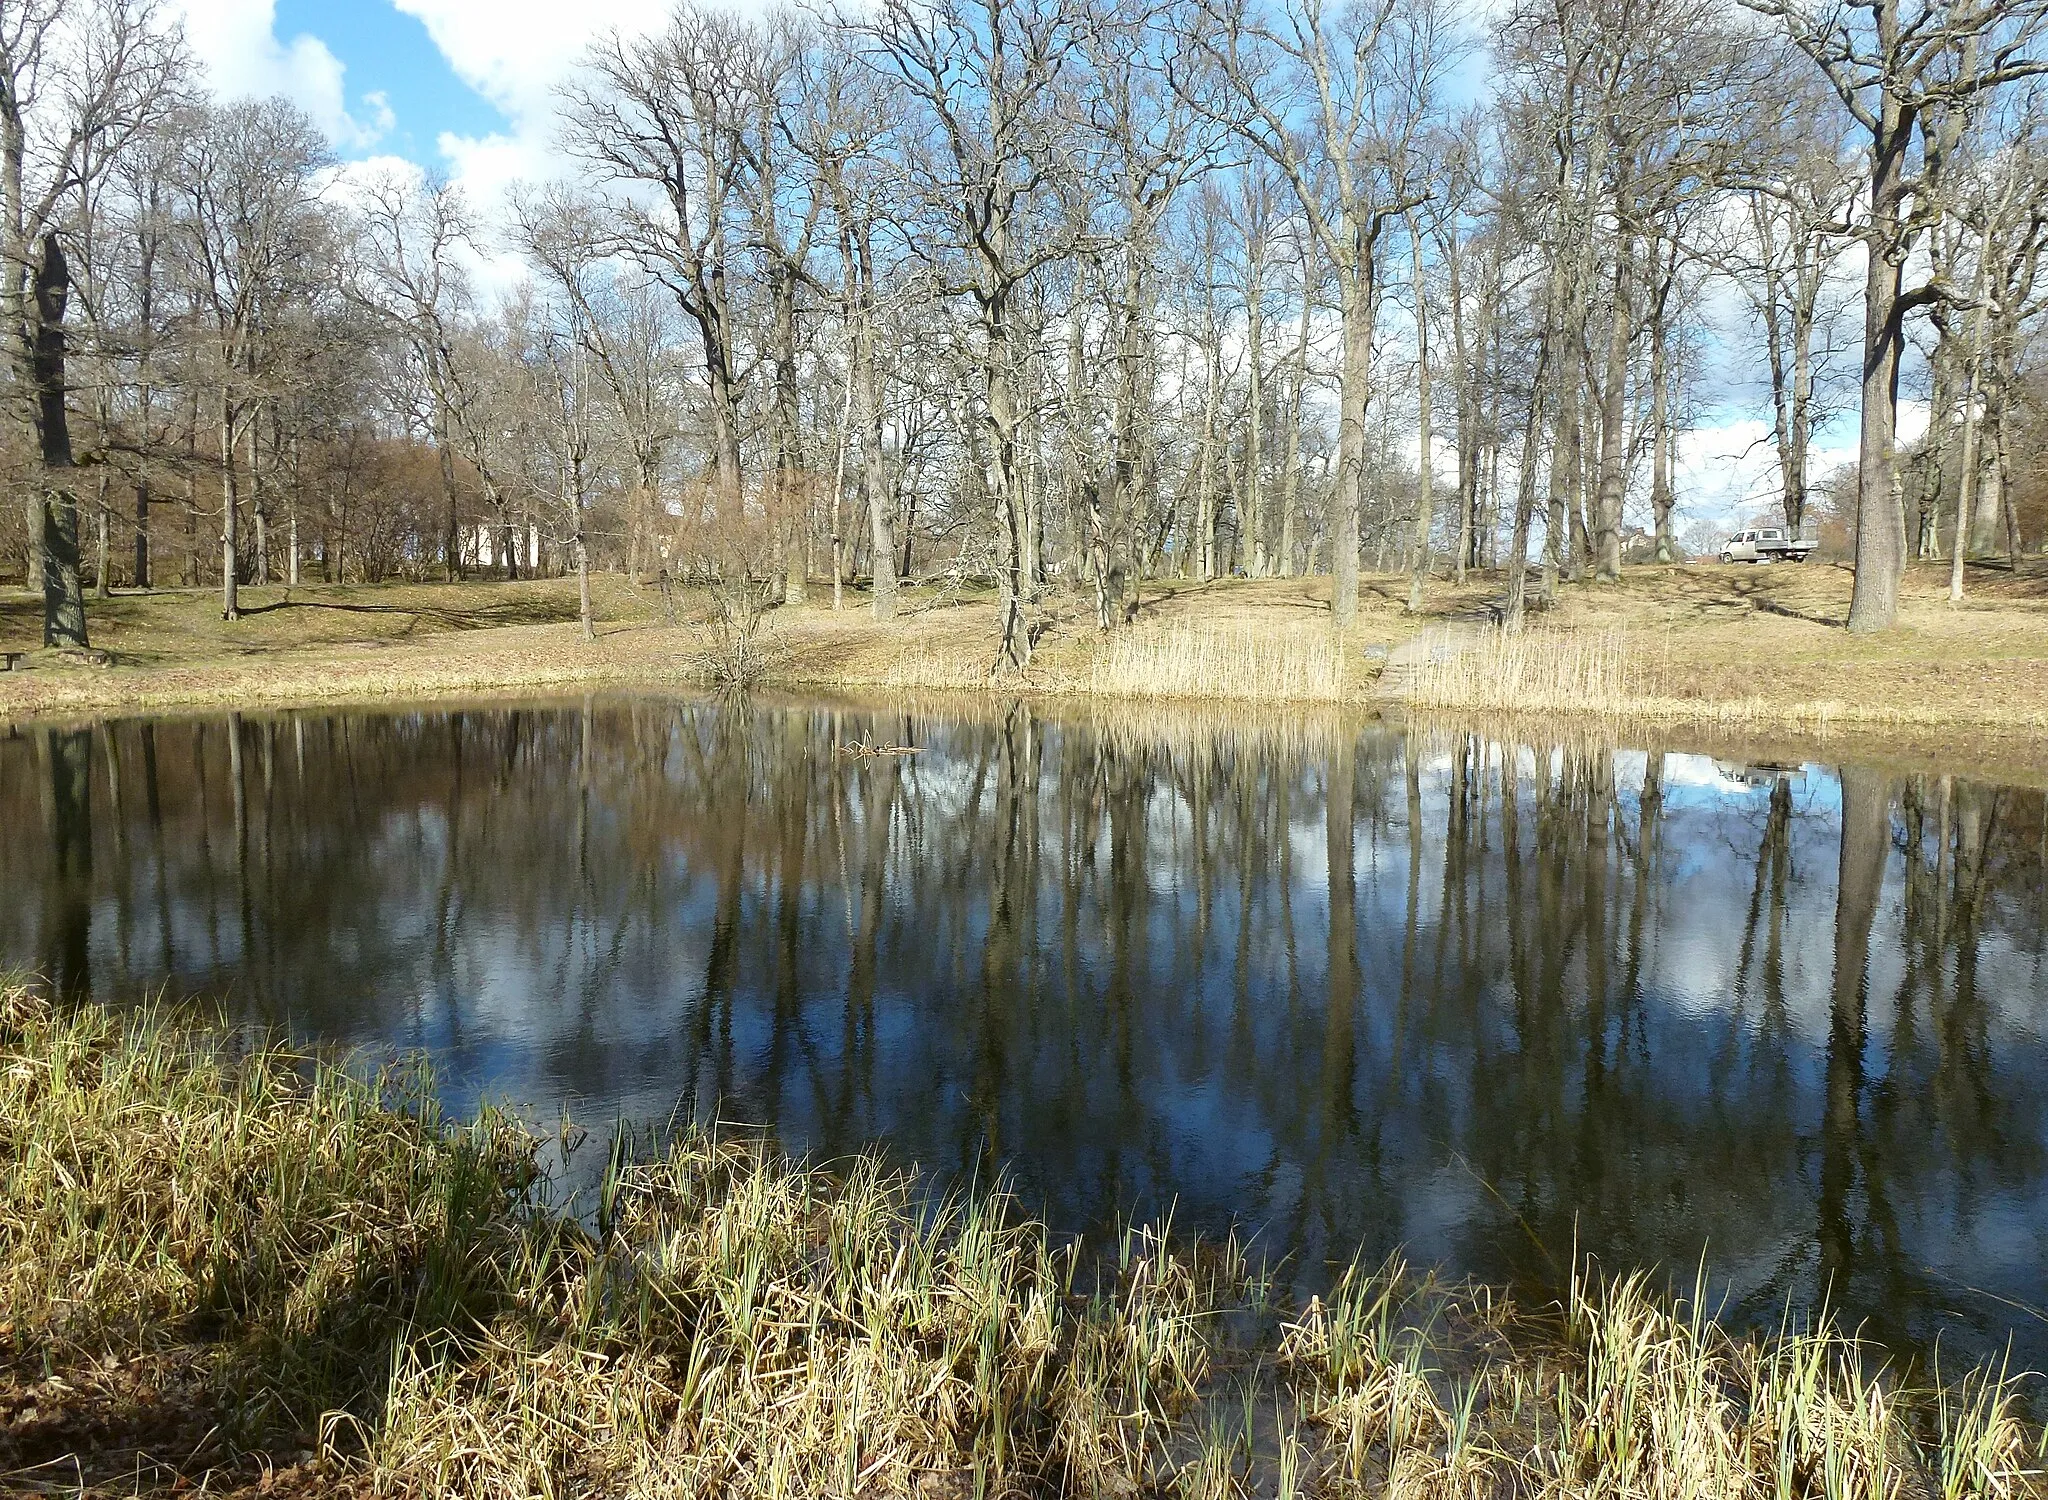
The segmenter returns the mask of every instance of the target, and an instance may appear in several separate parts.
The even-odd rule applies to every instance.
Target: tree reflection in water
[[[640,700],[480,710],[129,722],[0,738],[0,960],[39,967],[71,994],[218,993],[238,1016],[350,1045],[430,1049],[458,1107],[485,1093],[596,1125],[689,1113],[771,1124],[790,1145],[834,1156],[873,1141],[949,1176],[1011,1176],[1063,1228],[1172,1207],[1181,1227],[1250,1229],[1307,1284],[1350,1255],[1392,1251],[1549,1296],[1577,1252],[1688,1276],[1703,1251],[1739,1313],[1769,1321],[1824,1294],[1891,1341],[1981,1351],[2013,1334],[2028,1361],[2048,1357],[2038,1239],[2048,1215],[2042,793],[1861,767],[1745,771],[1684,754],[1413,732],[1330,719],[1048,715],[1024,706],[968,716]],[[922,746],[917,755],[843,755],[854,742]]]

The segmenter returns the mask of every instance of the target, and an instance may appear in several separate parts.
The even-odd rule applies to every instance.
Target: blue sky
[[[378,150],[429,165],[439,158],[438,141],[444,132],[473,138],[506,131],[512,124],[496,106],[457,76],[419,18],[401,13],[389,0],[277,0],[272,30],[281,38],[315,36],[343,66],[350,111],[368,113],[361,104],[366,95],[380,94],[394,121],[373,148],[356,147],[351,156]]]

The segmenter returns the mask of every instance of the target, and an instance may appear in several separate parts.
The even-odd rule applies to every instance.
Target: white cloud
[[[571,176],[576,164],[559,149],[556,91],[574,69],[591,41],[615,30],[628,35],[643,34],[662,26],[671,11],[671,0],[581,0],[569,8],[545,0],[392,0],[399,10],[420,20],[455,76],[486,98],[505,116],[510,129],[478,136],[443,133],[436,143],[448,171],[489,231],[503,225],[509,192],[515,185]],[[484,289],[506,291],[524,275],[523,265],[510,254],[488,252],[475,271]]]
[[[275,35],[275,0],[176,0],[189,42],[215,90],[225,98],[283,96],[302,108],[335,146],[352,150],[369,149],[393,124],[391,111],[381,95],[367,97],[368,119],[359,119],[347,108],[344,66],[319,38],[301,33],[285,43]]]
[[[388,134],[396,124],[395,114],[390,106],[387,95],[382,89],[364,94],[362,101],[364,106],[369,111],[372,123],[370,127],[378,138]]]
[[[524,127],[512,134],[495,133],[478,138],[445,133],[437,141],[450,180],[458,186],[479,221],[480,234],[474,261],[468,266],[474,285],[488,297],[504,297],[525,281],[529,273],[524,259],[503,243],[503,233],[508,224],[511,192],[521,184],[535,184],[565,174],[568,164],[553,144],[549,129]]]
[[[553,93],[592,39],[614,30],[634,35],[660,27],[671,9],[669,0],[583,0],[566,7],[549,0],[393,0],[399,10],[420,20],[454,72],[521,126],[546,120],[553,108]]]
[[[1749,417],[1683,431],[1677,439],[1674,489],[1681,498],[1680,513],[1687,519],[1724,523],[1732,521],[1746,509],[1776,503],[1780,489],[1771,423]]]
[[[381,154],[337,164],[323,186],[328,201],[351,206],[359,202],[358,195],[367,188],[391,182],[403,183],[415,188],[425,179],[424,169],[417,163],[398,155]]]
[[[1903,398],[1898,402],[1895,420],[1897,441],[1902,446],[1916,443],[1926,434],[1931,412],[1931,403],[1923,399]]]
[[[1766,419],[1730,418],[1717,424],[1697,427],[1679,434],[1674,480],[1681,518],[1722,527],[1768,519],[1778,513],[1781,489],[1772,424]],[[1808,452],[1809,487],[1818,485],[1843,468],[1853,466],[1857,458],[1855,412],[1815,433]],[[1897,416],[1898,440],[1902,447],[1918,441],[1928,426],[1929,403],[1909,398],[1899,401]]]

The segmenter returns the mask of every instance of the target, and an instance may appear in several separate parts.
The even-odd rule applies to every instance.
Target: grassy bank
[[[1906,581],[1900,629],[1859,638],[1845,631],[1851,575],[1831,566],[1637,568],[1613,588],[1572,587],[1521,636],[1499,641],[1462,622],[1503,588],[1498,576],[1434,584],[1424,616],[1407,615],[1405,578],[1366,578],[1357,626],[1340,642],[1329,632],[1327,579],[1148,584],[1132,628],[1103,638],[1086,597],[1054,593],[1038,609],[1039,646],[1030,671],[1001,689],[1048,695],[1345,704],[1397,701],[1415,707],[1742,727],[2029,734],[2048,726],[2048,566],[2034,561],[2021,574],[1973,569],[1966,603],[1947,605],[1945,569],[1916,570]],[[701,680],[708,600],[686,589],[673,624],[656,590],[610,575],[595,579],[598,639],[581,638],[573,581],[245,589],[246,617],[224,624],[210,591],[120,595],[92,606],[96,661],[34,650],[0,681],[0,716],[233,704],[237,706],[690,684]],[[773,686],[890,692],[986,689],[996,613],[989,596],[912,587],[896,623],[875,625],[856,591],[837,612],[817,586],[809,604],[770,611],[761,641]],[[1382,671],[1384,661],[1429,625],[1456,634],[1461,648],[1421,671]],[[0,595],[0,649],[25,649],[40,637],[34,599]]]
[[[872,1159],[816,1171],[748,1143],[688,1131],[646,1162],[616,1165],[581,1217],[548,1202],[531,1139],[501,1117],[458,1128],[434,1117],[415,1073],[370,1080],[165,1016],[64,1015],[17,985],[0,992],[0,1481],[17,1487],[430,1494],[1437,1496],[2005,1496],[2038,1493],[2036,1434],[2018,1420],[2018,1385],[1984,1371],[1941,1389],[1900,1384],[1866,1351],[1830,1329],[1740,1338],[1634,1280],[1578,1288],[1563,1308],[1530,1318],[1485,1293],[1357,1267],[1306,1307],[1277,1305],[1238,1255],[1136,1230],[1104,1248],[1057,1243],[998,1196],[932,1205]]]

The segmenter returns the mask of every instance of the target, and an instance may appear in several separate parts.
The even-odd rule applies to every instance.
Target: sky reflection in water
[[[678,1110],[772,1125],[788,1145],[830,1157],[879,1140],[900,1159],[984,1182],[1002,1171],[1062,1229],[1172,1209],[1181,1228],[1241,1228],[1311,1284],[1348,1257],[1390,1253],[1552,1296],[1576,1246],[1609,1268],[1653,1262],[1686,1281],[1703,1252],[1737,1314],[1769,1322],[1822,1296],[1896,1344],[2048,1361],[2041,1235],[2048,1222],[2044,815],[2040,791],[1850,767],[1752,768],[1586,743],[1526,744],[1263,714],[1048,716],[1026,708],[958,718],[636,699],[563,707],[169,720],[0,736],[0,958],[106,1000],[169,989],[223,996],[234,1015],[350,1046],[429,1050],[453,1105],[509,1098],[541,1122],[665,1121]],[[924,747],[903,758],[838,754],[852,740]]]

